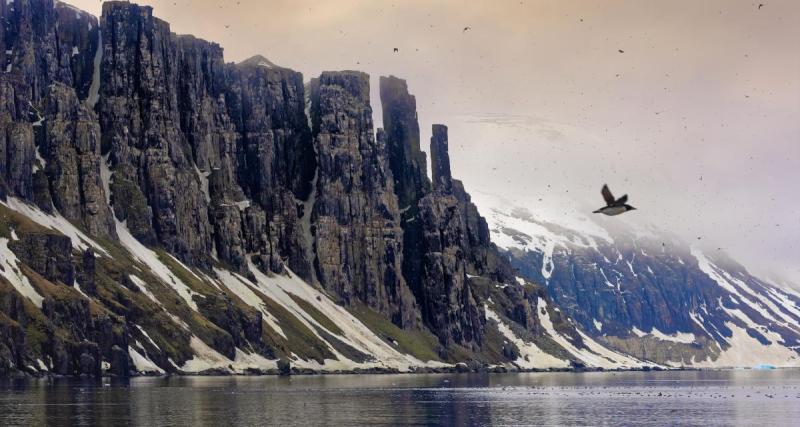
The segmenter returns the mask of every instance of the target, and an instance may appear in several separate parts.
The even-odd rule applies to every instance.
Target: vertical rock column
[[[363,72],[325,72],[313,82],[312,110],[318,166],[317,193],[312,215],[312,226],[315,231],[317,276],[322,285],[347,304],[360,300],[368,306],[390,318],[396,324],[402,327],[411,327],[417,323],[414,299],[402,276],[402,233],[386,145],[382,135],[377,142],[373,135],[372,110],[369,104],[369,77]]]
[[[105,149],[109,149],[113,172],[112,201],[117,217],[125,221],[134,236],[146,243],[157,243],[188,264],[208,266],[211,247],[211,229],[208,218],[208,202],[202,190],[200,179],[194,167],[191,148],[181,131],[178,96],[178,66],[177,43],[167,23],[153,17],[151,8],[123,2],[108,2],[103,5],[102,27],[103,53],[99,111]]]
[[[464,212],[459,200],[452,192],[453,184],[450,169],[447,129],[445,125],[434,125],[430,148],[432,161],[434,189],[420,200],[418,214],[422,229],[421,294],[420,303],[424,320],[446,348],[456,344],[475,350],[482,346],[484,331],[485,319],[482,307],[474,297],[466,275],[469,268],[470,250],[467,225],[464,220]]]
[[[434,189],[440,188],[449,189],[452,185],[452,178],[450,168],[450,164],[448,142],[448,131],[446,126],[438,124],[434,124],[432,128],[432,134],[430,150],[431,151],[432,174]]]
[[[415,97],[409,94],[406,81],[393,76],[386,77],[382,76],[380,80],[380,95],[383,111],[383,123],[387,138],[389,153],[389,163],[393,174],[395,190],[402,209],[415,205],[431,187],[427,175],[427,164],[425,154],[420,149],[420,136]]]
[[[40,146],[41,157],[46,160],[45,171],[48,178],[52,202],[57,210],[66,218],[81,224],[93,236],[116,237],[114,223],[108,206],[100,175],[100,129],[95,114],[79,101],[74,89],[60,83],[56,83],[50,86],[50,91],[46,99],[44,127],[46,130]]]
[[[249,252],[259,252],[264,263],[270,263],[272,271],[280,271],[282,258],[293,271],[308,281],[312,276],[312,261],[306,257],[307,240],[300,222],[303,213],[300,202],[308,197],[315,166],[313,142],[305,110],[305,92],[302,73],[276,66],[261,56],[256,56],[239,64],[227,66],[226,75],[226,102],[229,114],[239,135],[236,177],[245,194],[255,203],[246,213],[248,230],[254,231],[245,233]],[[259,230],[255,224],[266,224],[267,228]]]

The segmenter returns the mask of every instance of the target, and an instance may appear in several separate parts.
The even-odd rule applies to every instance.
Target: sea
[[[128,380],[28,379],[0,379],[0,426],[33,425],[78,426],[108,425],[175,426],[309,426],[482,425],[519,426],[609,425],[800,426],[800,369],[760,370],[653,371],[649,372],[568,372],[449,374],[312,375],[297,376],[141,377]]]

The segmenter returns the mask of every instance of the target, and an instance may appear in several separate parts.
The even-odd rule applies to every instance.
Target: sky
[[[722,0],[686,1],[560,1],[352,0],[325,1],[295,0],[139,1],[154,8],[154,14],[170,23],[172,31],[218,42],[225,50],[226,61],[237,62],[259,53],[277,64],[300,71],[307,80],[325,70],[357,69],[370,73],[376,126],[381,124],[377,76],[394,75],[406,79],[417,100],[423,145],[427,150],[431,123],[448,124],[453,174],[471,190],[498,194],[536,211],[583,216],[602,205],[599,189],[606,182],[619,195],[627,193],[638,210],[613,219],[626,226],[654,225],[702,246],[726,251],[757,274],[800,282],[800,1],[785,0],[738,1]],[[96,0],[70,0],[73,5],[99,15],[102,3]]]

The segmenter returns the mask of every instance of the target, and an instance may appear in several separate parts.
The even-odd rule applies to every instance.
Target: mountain
[[[589,233],[537,221],[535,215],[503,205],[476,204],[462,182],[451,175],[448,127],[434,124],[430,144],[431,177],[422,147],[415,99],[404,80],[391,76],[379,77],[383,130],[374,127],[368,74],[357,71],[326,71],[310,80],[259,55],[237,64],[225,62],[220,45],[187,35],[177,35],[147,7],[120,1],[105,2],[100,19],[63,3],[46,0],[0,1],[0,36],[0,374],[114,376],[163,373],[271,373],[601,368],[748,365],[755,363],[796,364],[798,295],[757,280],[732,261],[673,243]]]
[[[782,288],[755,277],[718,248],[700,248],[653,227],[643,229],[623,225],[619,218],[591,217],[574,217],[570,219],[540,215],[502,198],[477,192],[478,204],[487,215],[493,239],[525,279],[545,286],[554,302],[590,336],[607,347],[639,359],[666,366],[685,367],[748,367],[764,364],[779,366],[800,366],[800,293],[790,288]]]
[[[427,175],[427,156],[421,150],[415,98],[401,78],[380,77],[380,93],[384,129],[374,129],[368,75],[357,71],[330,71],[309,80],[258,55],[239,64],[225,63],[221,46],[187,35],[177,35],[148,8],[127,2],[105,1],[100,19],[66,4],[49,0],[17,0],[0,4],[5,31],[0,32],[0,165],[0,375],[33,374],[125,376],[146,373],[220,373],[401,371],[440,369],[519,369],[583,367],[639,367],[648,364],[605,348],[578,328],[552,301],[544,288],[516,276],[510,263],[490,240],[489,229],[461,182],[450,175],[447,127],[435,124],[431,144],[433,181]]]

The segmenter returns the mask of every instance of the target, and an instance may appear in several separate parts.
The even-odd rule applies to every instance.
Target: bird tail
[[[598,210],[593,211],[593,213],[601,213],[601,210],[598,209]]]

